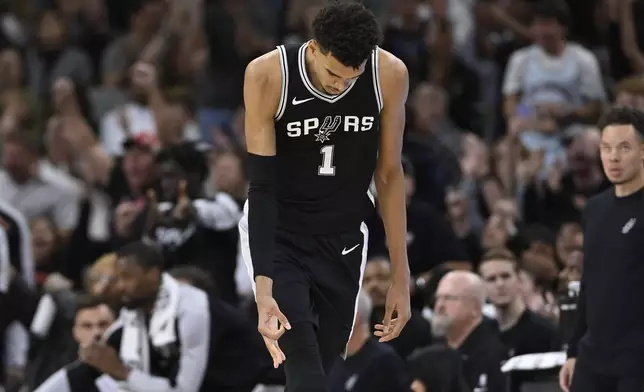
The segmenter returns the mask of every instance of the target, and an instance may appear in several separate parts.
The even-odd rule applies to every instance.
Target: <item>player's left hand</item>
[[[410,295],[409,278],[394,280],[389,290],[386,298],[385,315],[382,324],[376,324],[374,335],[378,336],[380,342],[388,342],[398,337],[411,316],[410,303]],[[396,316],[394,319],[394,312]]]
[[[127,378],[129,371],[125,365],[123,364],[115,350],[111,347],[101,342],[93,342],[88,345],[83,346],[79,349],[79,356],[80,360],[102,372],[118,380],[123,380]]]

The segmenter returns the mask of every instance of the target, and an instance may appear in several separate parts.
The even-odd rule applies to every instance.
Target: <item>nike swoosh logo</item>
[[[361,245],[359,244],[358,244],[353,247],[347,250],[346,247],[342,250],[342,254],[343,256],[348,254],[354,250]]]
[[[307,99],[299,100],[298,102],[297,98],[294,97],[292,101],[292,105],[296,106],[297,105],[307,102],[314,99],[313,97]]]

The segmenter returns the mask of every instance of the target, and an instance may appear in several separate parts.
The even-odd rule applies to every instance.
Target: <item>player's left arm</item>
[[[395,338],[410,317],[409,304],[409,290],[410,274],[407,256],[407,243],[406,200],[405,183],[401,160],[402,156],[402,143],[405,120],[405,105],[409,88],[408,72],[403,62],[386,51],[379,50],[379,73],[383,105],[380,122],[381,132],[378,159],[375,177],[380,213],[383,220],[392,265],[393,281],[387,300],[387,309],[384,322],[386,329],[381,338],[388,340]],[[388,327],[395,309],[399,321],[393,324],[393,329]]]
[[[381,132],[377,165],[375,176],[380,211],[383,221],[394,274],[396,279],[409,279],[409,268],[407,258],[407,246],[406,197],[404,176],[402,166],[402,144],[405,121],[405,107],[409,86],[408,72],[403,62],[387,52],[381,51],[380,56],[380,77],[383,105],[380,122]]]

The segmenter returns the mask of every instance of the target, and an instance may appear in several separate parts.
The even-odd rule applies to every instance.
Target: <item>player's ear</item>
[[[310,44],[311,51],[313,55],[322,54],[323,54],[322,49],[318,42],[314,39],[313,39]]]
[[[312,39],[309,45],[309,49],[310,47],[313,53],[314,53],[319,50],[319,45],[315,39]]]

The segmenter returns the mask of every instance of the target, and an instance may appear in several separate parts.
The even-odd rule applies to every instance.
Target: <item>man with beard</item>
[[[507,391],[507,381],[501,370],[501,362],[507,358],[507,351],[499,339],[498,330],[483,320],[482,310],[486,297],[484,284],[480,277],[472,272],[462,271],[451,271],[440,280],[435,297],[435,306],[431,322],[433,335],[438,338],[444,338],[449,346],[459,351],[462,356],[464,377],[470,389],[483,388],[488,391]]]
[[[124,307],[118,320],[105,334],[102,339],[80,347],[79,360],[57,372],[38,388],[37,392],[84,392],[96,390],[96,379],[102,374],[109,376],[123,388],[133,392],[196,392],[214,390],[203,380],[208,380],[206,368],[210,351],[211,322],[207,295],[203,291],[181,283],[163,272],[163,256],[155,247],[138,242],[126,245],[118,253],[116,271]]]
[[[560,340],[555,326],[548,321],[528,309],[520,291],[520,282],[518,266],[515,258],[511,251],[501,248],[488,251],[484,256],[479,267],[480,273],[486,285],[488,298],[494,307],[497,322],[501,331],[500,340],[505,344],[510,356],[556,351],[561,348]],[[519,391],[521,384],[530,379],[533,374],[518,374],[512,378],[511,391]]]

